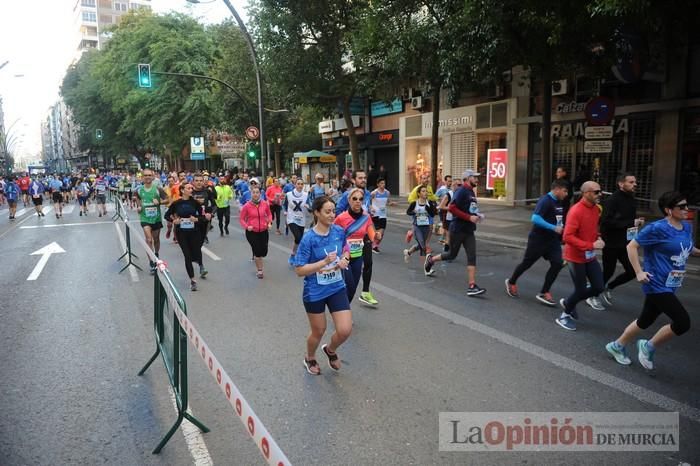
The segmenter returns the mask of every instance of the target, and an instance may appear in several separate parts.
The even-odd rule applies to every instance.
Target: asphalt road
[[[405,265],[402,255],[405,221],[392,221],[380,255],[374,255],[373,292],[381,304],[375,310],[353,302],[353,336],[339,351],[345,366],[333,373],[319,356],[324,374],[316,378],[305,373],[302,362],[308,325],[301,302],[301,280],[286,266],[291,237],[273,235],[263,281],[256,279],[248,247],[234,217],[231,235],[223,238],[214,229],[205,259],[210,275],[195,293],[189,291],[179,248],[165,240],[161,254],[183,292],[192,321],[293,464],[676,464],[700,462],[700,397],[698,393],[700,332],[696,327],[658,352],[655,372],[647,373],[637,363],[625,368],[613,362],[602,347],[638,314],[643,298],[639,287],[632,282],[615,293],[615,307],[600,313],[580,304],[579,331],[567,333],[553,322],[559,312],[535,301],[547,265],[539,263],[519,280],[521,299],[512,299],[504,294],[503,283],[523,253],[496,240],[479,240],[478,284],[489,291],[480,298],[467,298],[463,254],[453,264],[439,264],[435,278],[424,277],[418,256]],[[150,452],[176,419],[163,365],[158,360],[142,378],[135,375],[154,351],[152,327],[152,277],[143,272],[118,274],[122,250],[116,228],[108,218],[79,217],[76,209],[62,219],[25,214],[10,224],[4,210],[0,210],[0,244],[3,260],[0,336],[5,344],[0,360],[3,382],[0,386],[0,454],[4,464],[206,464],[204,455],[195,460],[183,435],[178,431],[159,456]],[[438,414],[443,411],[614,412],[678,411],[681,415],[679,452],[609,452],[451,453],[438,451]],[[263,464],[260,454],[197,355],[190,351],[190,405],[196,416],[212,430],[202,436],[213,464]],[[37,280],[27,280],[40,258],[29,254],[55,241],[67,252],[52,255]],[[679,294],[695,322],[700,301],[697,278],[691,277]],[[571,292],[569,275],[563,271],[552,290],[557,298]]]

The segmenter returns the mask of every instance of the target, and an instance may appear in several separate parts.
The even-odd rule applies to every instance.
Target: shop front
[[[305,183],[310,185],[316,182],[314,178],[317,173],[321,173],[324,177],[325,182],[330,182],[330,180],[337,178],[337,159],[335,155],[315,150],[305,152],[300,152],[294,153],[293,163],[294,165],[294,172],[302,176]]]
[[[437,170],[438,176],[441,180],[445,175],[460,176],[465,170],[470,169],[481,173],[480,183],[476,193],[483,199],[491,199],[497,202],[510,203],[514,199],[515,177],[515,168],[516,127],[512,122],[516,114],[516,98],[477,105],[441,110],[439,116]],[[399,156],[400,192],[405,194],[411,191],[420,181],[422,175],[431,173],[431,152],[432,112],[400,118]]]
[[[366,136],[366,144],[368,148],[368,164],[372,166],[377,171],[384,167],[383,171],[386,184],[386,189],[393,193],[398,193],[399,189],[399,130],[393,130],[371,133]]]

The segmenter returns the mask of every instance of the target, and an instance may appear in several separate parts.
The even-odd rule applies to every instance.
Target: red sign
[[[250,140],[257,140],[259,136],[259,130],[257,127],[253,126],[249,126],[245,131],[246,137]]]
[[[508,149],[489,149],[487,159],[487,168],[486,189],[491,190],[495,189],[494,186],[496,180],[503,180],[502,182],[504,185],[507,173],[508,161]]]
[[[386,142],[391,141],[393,138],[393,134],[391,133],[380,133],[378,136],[379,141]]]

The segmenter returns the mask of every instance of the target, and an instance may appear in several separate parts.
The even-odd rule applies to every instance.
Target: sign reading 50
[[[488,169],[487,172],[486,189],[492,190],[495,189],[494,183],[498,180],[504,180],[500,182],[505,185],[505,180],[507,176],[508,162],[508,149],[488,149],[487,164]]]

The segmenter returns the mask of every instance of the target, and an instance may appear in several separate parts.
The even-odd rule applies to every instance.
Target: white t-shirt
[[[287,193],[286,192],[287,209],[286,214],[287,220],[287,224],[296,224],[302,227],[305,227],[307,223],[307,205],[308,192],[304,191],[300,193],[295,189]]]

